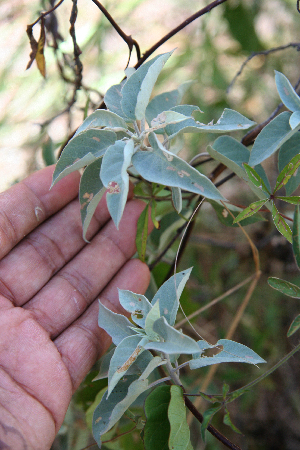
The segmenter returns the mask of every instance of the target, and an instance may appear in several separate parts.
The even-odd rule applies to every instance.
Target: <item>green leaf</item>
[[[126,141],[118,141],[113,145],[108,148],[104,156],[100,173],[100,177],[105,187],[109,189],[106,197],[108,209],[117,228],[118,228],[126,204],[129,188],[129,177],[127,170],[131,163],[131,159],[134,151],[134,141],[130,139]]]
[[[152,120],[164,111],[170,110],[181,102],[183,95],[193,82],[192,81],[188,81],[179,86],[179,88],[168,92],[165,92],[154,97],[149,103],[147,107],[145,113],[147,122],[150,126]]]
[[[250,217],[259,211],[264,204],[269,200],[267,199],[263,200],[260,200],[252,203],[241,212],[235,219],[233,223],[235,223],[239,222],[244,219],[246,219]]]
[[[251,151],[249,162],[249,165],[254,166],[260,163],[269,157],[297,132],[300,127],[300,122],[297,127],[292,130],[290,126],[289,121],[291,113],[287,112],[283,112],[273,119],[269,124],[264,127],[256,139]]]
[[[178,213],[180,213],[182,209],[182,200],[181,189],[177,187],[171,187],[172,197],[172,203],[175,209]]]
[[[227,226],[238,227],[238,225],[235,221],[235,219],[243,210],[239,207],[226,203],[226,205],[229,210],[233,214],[234,218],[229,213],[225,207],[219,202],[208,200],[214,209],[221,223]],[[242,226],[246,226],[253,223],[260,221],[265,220],[260,214],[256,213],[256,214],[249,217],[245,219],[242,219],[241,224]]]
[[[167,321],[170,325],[174,325],[179,305],[179,299],[181,295],[186,283],[190,276],[192,268],[190,268],[178,273],[168,279],[159,289],[155,295],[152,300],[152,306],[159,300],[160,310],[160,315],[165,317]]]
[[[278,168],[281,173],[285,166],[289,163],[292,158],[300,153],[300,133],[296,133],[285,143],[282,146],[279,151],[278,158]],[[285,186],[286,194],[290,195],[296,190],[300,183],[300,170],[297,170]]]
[[[141,344],[142,338],[138,335],[134,335],[127,337],[120,342],[116,348],[110,362],[108,374],[108,386],[107,397],[109,396],[114,388],[118,382],[126,373],[132,364],[136,361],[138,357],[144,350],[143,346]]]
[[[179,157],[166,150],[158,140],[154,133],[149,133],[149,141],[154,151],[137,151],[132,158],[132,163],[136,169],[146,180],[173,187],[178,187],[213,199],[224,200],[224,198],[210,180],[205,176],[200,173]]]
[[[145,112],[155,83],[161,70],[173,51],[166,53],[158,56],[145,63],[134,72],[124,85],[121,92],[122,95],[121,106],[124,113],[127,117],[133,120],[142,120],[145,116]]]
[[[239,434],[242,434],[240,430],[234,425],[230,417],[230,415],[228,410],[225,406],[225,414],[224,416],[223,423],[231,427],[232,430]]]
[[[278,231],[291,243],[292,243],[292,232],[289,226],[284,219],[280,214],[277,209],[275,205],[273,203],[272,208],[272,215],[274,223]]]
[[[287,337],[289,337],[295,333],[300,327],[300,313],[293,321],[289,328],[288,332],[287,333]]]
[[[148,300],[144,295],[140,295],[127,290],[123,290],[119,289],[119,301],[124,309],[132,314],[131,317],[134,322],[138,325],[143,328],[145,327],[145,319],[152,307],[151,303]]]
[[[117,345],[125,338],[132,335],[135,335],[136,333],[130,329],[131,325],[132,325],[130,321],[123,315],[115,313],[110,310],[103,305],[99,299],[99,308],[98,323],[99,327],[104,329],[111,337],[114,344]]]
[[[136,242],[136,246],[138,254],[139,259],[143,262],[145,262],[146,250],[147,245],[148,229],[149,216],[148,212],[149,208],[149,203],[148,203],[140,215],[137,223]]]
[[[115,350],[115,347],[113,347],[110,351],[105,354],[101,359],[100,369],[98,374],[92,381],[100,380],[108,377],[108,373],[110,362]]]
[[[103,130],[91,129],[71,139],[64,149],[56,165],[53,177],[52,186],[65,176],[73,172],[78,170],[94,161],[96,159],[104,155],[106,149],[114,143],[117,137],[114,132]]]
[[[190,337],[185,335],[168,324],[165,317],[161,317],[155,321],[153,325],[153,331],[163,338],[164,342],[158,340],[145,344],[145,349],[154,350],[160,351],[169,354],[191,354],[197,352],[197,343]],[[154,308],[159,302],[157,302]]]
[[[151,219],[153,223],[155,228],[158,229],[160,228],[160,224],[156,218],[156,214],[157,204],[155,200],[152,200],[151,203]]]
[[[300,268],[300,214],[299,207],[298,205],[295,209],[294,217],[293,222],[292,239],[293,251],[298,268]]]
[[[169,450],[168,442],[170,433],[170,424],[168,418],[168,408],[171,397],[170,390],[170,386],[158,386],[147,396],[145,403],[145,412],[147,420],[144,430],[144,440],[145,450]]]
[[[290,204],[299,205],[300,203],[300,196],[291,196],[287,197],[283,196],[276,196],[276,199],[278,199],[286,202]]]
[[[218,406],[207,409],[203,415],[203,421],[201,425],[201,435],[204,442],[205,442],[205,433],[207,428],[211,421],[213,417],[222,407],[221,405]]]
[[[55,147],[53,142],[49,135],[46,139],[42,144],[42,157],[45,164],[47,166],[54,164],[57,162],[54,151],[55,151]]]
[[[112,129],[116,128],[118,131],[121,129],[126,131],[128,127],[125,121],[119,116],[113,112],[108,111],[103,109],[98,109],[85,119],[81,126],[78,128],[75,134],[75,137],[80,133],[88,129],[93,128],[107,128]]]
[[[300,109],[300,99],[299,97],[292,86],[287,78],[281,73],[277,71],[275,71],[275,80],[277,89],[280,97],[283,103],[287,108],[288,109],[294,112],[295,111],[299,111]]]
[[[246,163],[249,161],[250,153],[248,149],[243,145],[239,142],[233,138],[228,136],[221,136],[214,142],[212,146],[208,146],[207,149],[208,153],[215,159],[223,164],[235,173],[241,178],[245,178],[245,171],[242,163]]]
[[[179,133],[197,133],[204,132],[217,133],[234,131],[247,129],[255,124],[255,122],[251,121],[242,115],[235,111],[230,109],[224,109],[222,114],[218,121],[214,124],[212,123],[207,125],[194,120],[193,118],[190,118],[177,124],[171,125],[166,126],[166,132],[168,135],[170,140],[175,137]]]
[[[86,234],[90,223],[96,208],[100,201],[106,190],[100,178],[100,171],[102,160],[102,158],[98,158],[88,166],[86,167],[80,180],[79,195],[81,219],[83,226],[83,237],[86,242]]]
[[[170,391],[171,397],[168,409],[168,417],[170,424],[169,449],[176,450],[192,450],[190,439],[190,431],[186,419],[186,410],[185,403],[183,397],[183,392],[180,386],[172,385]]]
[[[300,288],[294,284],[291,283],[285,280],[280,279],[275,277],[269,277],[268,280],[268,284],[273,288],[279,291],[284,294],[294,298],[299,298],[300,300]]]
[[[300,154],[299,154],[295,156],[291,159],[291,160],[284,168],[280,173],[278,176],[273,194],[287,184],[290,179],[295,173],[298,169],[300,165]]]
[[[257,187],[262,190],[267,194],[265,195],[270,194],[270,193],[262,178],[257,172],[256,170],[249,165],[245,163],[244,166],[246,172],[251,182]]]
[[[210,365],[221,363],[230,362],[239,362],[253,364],[258,364],[267,362],[257,355],[254,351],[243,345],[234,341],[229,340],[225,339],[220,339],[215,345],[211,346],[207,342],[202,340],[197,342],[198,348],[198,353],[193,354],[193,359],[189,361],[189,365],[192,370]],[[221,351],[217,354],[211,357],[202,356],[202,351],[208,348],[221,348]]]

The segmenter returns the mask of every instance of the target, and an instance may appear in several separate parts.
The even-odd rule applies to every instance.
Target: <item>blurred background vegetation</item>
[[[107,89],[122,79],[128,56],[128,48],[95,4],[88,0],[78,2],[78,15],[75,26],[77,42],[82,52],[80,58],[83,65],[83,88],[77,92],[77,101],[63,113],[73,96],[74,69],[72,40],[69,34],[69,17],[73,2],[66,0],[55,12],[58,23],[58,48],[54,50],[52,36],[48,34],[45,50],[46,78],[41,77],[35,63],[26,71],[30,50],[26,30],[27,24],[35,22],[41,11],[52,8],[52,1],[2,0],[0,4],[0,62],[0,161],[1,167],[0,192],[27,174],[55,161],[61,146],[71,135],[87,113],[91,113],[100,103]],[[196,80],[185,96],[185,103],[199,105],[204,112],[200,121],[208,122],[219,117],[225,106],[234,109],[259,123],[267,119],[279,103],[274,80],[274,69],[284,73],[294,86],[300,75],[298,49],[296,45],[266,54],[260,53],[292,43],[300,45],[299,15],[295,0],[228,0],[175,35],[159,49],[159,53],[178,48],[157,81],[156,93],[172,89],[188,79]],[[258,368],[240,364],[221,364],[207,389],[206,393],[220,393],[224,381],[229,384],[231,390],[239,388],[257,377],[289,352],[298,341],[299,335],[286,339],[288,326],[299,311],[299,300],[284,297],[266,285],[268,276],[278,276],[299,284],[300,278],[293,257],[291,246],[274,228],[269,220],[246,227],[260,254],[262,276],[232,338],[250,347],[267,361],[265,367]],[[229,406],[232,420],[242,434],[238,435],[222,422],[221,412],[214,419],[212,424],[244,449],[278,449],[295,450],[300,448],[300,373],[299,354],[251,391]],[[255,271],[250,247],[239,228],[230,228],[220,223],[212,207],[208,204],[202,208],[178,269],[194,266],[191,279],[182,297],[182,305],[186,314],[190,314],[244,280]],[[111,0],[102,3],[125,33],[137,40],[143,53],[163,36],[196,11],[207,5],[209,1],[187,2],[183,0]],[[53,450],[94,448],[85,414],[104,382],[91,382],[96,373],[96,366],[73,399],[64,424],[53,446]],[[211,342],[224,338],[246,293],[247,285],[192,319],[199,333]],[[235,204],[247,206],[253,198],[241,181],[234,178],[221,186],[221,192]],[[188,160],[205,149],[216,137],[208,135],[194,135],[187,140],[182,155]],[[208,434],[206,444],[201,441],[198,423],[191,421],[192,441],[195,450],[217,450],[225,448]],[[178,239],[153,271],[157,286],[163,282],[178,247]],[[102,446],[113,449],[142,449],[138,431]],[[197,392],[209,370],[204,370],[183,373],[183,379],[188,392]],[[276,157],[264,164],[271,183],[277,177]],[[233,85],[228,89],[242,64],[254,52],[261,52],[251,59]],[[120,434],[133,427],[128,419],[124,419],[116,432]],[[161,220],[162,229],[179,217],[173,213]],[[210,162],[199,167],[208,175],[218,163]],[[38,24],[34,28],[35,39],[39,38],[40,28]],[[136,64],[136,56],[133,50],[130,66]],[[202,402],[199,408],[202,412],[210,405]],[[189,326],[183,325],[184,332],[193,334]],[[58,66],[63,67],[64,80]],[[288,216],[292,211],[280,210]],[[175,234],[177,224],[168,238]]]

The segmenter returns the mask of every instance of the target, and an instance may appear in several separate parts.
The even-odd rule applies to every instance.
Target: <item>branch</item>
[[[64,0],[60,0],[54,7],[47,11],[42,13],[41,14],[37,20],[31,24],[27,26],[27,29],[31,28],[32,29],[34,25],[36,25],[40,20],[44,18],[49,14],[53,12],[62,4]]]
[[[129,50],[129,56],[128,61],[126,67],[127,68],[129,64],[132,51],[133,47],[135,47],[137,55],[137,59],[140,60],[141,56],[139,45],[134,39],[132,39],[131,35],[126,35],[123,31],[108,12],[104,6],[97,0],[92,0],[95,5],[99,8],[120,36],[125,42],[128,46]]]
[[[143,54],[143,57],[139,59],[136,65],[134,66],[136,69],[141,66],[144,61],[149,58],[149,56],[153,54],[157,49],[172,37],[191,23],[198,18],[214,9],[214,8],[227,1],[228,0],[215,0],[208,5],[192,15],[179,25],[168,33],[161,39]]]
[[[255,57],[260,55],[264,55],[266,56],[270,54],[275,52],[284,50],[288,48],[292,47],[297,49],[297,51],[300,51],[300,43],[289,43],[289,44],[282,46],[272,48],[268,50],[256,52],[254,52],[244,61],[239,70],[234,77],[229,85],[227,89],[227,93],[228,93],[237,79],[241,74],[246,65]]]

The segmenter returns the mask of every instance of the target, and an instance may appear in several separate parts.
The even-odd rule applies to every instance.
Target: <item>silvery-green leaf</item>
[[[291,129],[293,129],[297,127],[299,125],[300,121],[300,111],[295,111],[291,116],[289,121]]]
[[[172,187],[171,189],[172,195],[172,202],[174,207],[178,213],[180,213],[182,209],[182,200],[181,189],[176,187]]]
[[[145,116],[145,112],[155,83],[165,63],[173,52],[169,52],[158,56],[145,63],[135,71],[127,81],[123,87],[121,92],[122,94],[121,106],[124,113],[127,117],[133,120],[142,120]]]
[[[65,176],[89,164],[99,157],[103,156],[107,148],[115,142],[116,138],[116,134],[114,132],[103,130],[91,129],[71,139],[64,149],[56,165],[53,177],[52,186]]]
[[[99,299],[99,308],[98,323],[99,327],[104,329],[111,337],[114,344],[117,345],[125,338],[129,336],[136,335],[136,333],[130,329],[131,323],[126,317],[120,314],[115,313],[110,310],[103,305]]]
[[[150,126],[151,121],[161,113],[166,110],[170,110],[174,107],[180,103],[183,96],[186,91],[193,82],[189,81],[182,84],[178,89],[163,93],[156,96],[150,101],[147,107],[145,113],[147,122]]]
[[[166,150],[158,140],[154,133],[149,133],[149,141],[154,151],[137,151],[132,158],[132,163],[137,170],[146,180],[173,187],[179,187],[188,191],[197,193],[212,199],[224,200],[224,198],[210,180],[205,176],[200,173],[179,157]]]
[[[195,353],[198,349],[197,343],[193,339],[177,330],[173,327],[169,325],[165,318],[166,317],[161,317],[155,321],[153,325],[153,329],[158,335],[162,337],[164,341],[151,341],[144,345],[145,349],[150,349],[160,351],[169,354],[191,354]]]
[[[100,369],[98,375],[92,380],[94,381],[106,378],[108,377],[108,373],[110,362],[115,350],[115,347],[114,347],[101,358],[101,360]]]
[[[192,105],[182,104],[184,105],[178,105],[174,107],[170,108],[170,110],[184,115],[190,118],[195,111],[202,112],[198,106]]]
[[[113,426],[119,419],[118,419],[113,422],[111,419],[112,413],[119,404],[127,397],[129,388],[136,380],[137,382],[137,375],[128,376],[119,382],[117,387],[112,392],[108,399],[105,392],[99,404],[96,408],[93,415],[93,436],[99,447],[101,447],[101,436],[107,431],[113,427]],[[130,405],[120,414],[119,418],[122,416],[122,415]]]
[[[256,123],[248,119],[239,113],[233,110],[229,109],[224,109],[222,114],[218,121],[214,124],[212,123],[207,125],[199,122],[191,118],[174,125],[169,125],[166,129],[167,135],[168,133],[170,140],[174,137],[179,133],[191,133],[208,132],[215,133],[228,132],[238,130],[242,130],[247,129]]]
[[[283,103],[288,109],[292,111],[296,111],[300,110],[300,99],[299,97],[292,86],[287,78],[281,73],[277,71],[275,71],[275,80],[277,89],[280,97]]]
[[[233,138],[229,136],[221,136],[214,142],[212,146],[208,146],[207,150],[211,157],[218,161],[222,163],[231,170],[235,173],[241,178],[245,178],[245,171],[243,167],[243,163],[248,163],[250,154],[249,150],[243,145],[239,142]]]
[[[297,132],[300,127],[300,122],[297,127],[292,130],[290,126],[289,121],[291,113],[287,112],[283,112],[273,119],[269,124],[265,126],[256,139],[250,154],[249,165],[254,166],[260,163],[269,157]]]
[[[175,138],[170,141],[169,142],[169,151],[173,152],[172,153],[177,155],[183,148],[185,143],[185,139],[183,134],[178,134]]]
[[[106,190],[100,178],[100,169],[102,161],[102,158],[99,158],[86,167],[84,171],[80,181],[79,196],[80,205],[81,219],[83,226],[83,237],[86,241],[86,233],[96,208],[100,201]]]
[[[101,445],[101,435],[113,427],[117,421],[121,418],[124,413],[137,398],[141,394],[148,389],[149,383],[147,378],[155,368],[164,363],[160,357],[155,357],[154,356],[138,379],[135,379],[138,377],[128,375],[121,379],[108,398],[105,394],[104,394],[100,403],[95,410],[93,417],[93,435],[98,444]]]
[[[143,295],[139,295],[130,291],[126,290],[119,290],[119,300],[124,309],[132,314],[131,319],[138,325],[143,328],[145,328],[145,319],[150,310],[152,306],[148,299]]]
[[[179,305],[179,299],[192,270],[192,267],[181,272],[177,273],[168,279],[159,289],[152,300],[153,305],[157,302],[159,302],[160,308],[160,315],[165,317],[167,321],[170,325],[174,325]]]
[[[117,228],[121,219],[126,204],[129,187],[129,177],[127,170],[131,163],[131,159],[134,151],[134,143],[131,139],[126,141],[118,141],[113,145],[108,148],[104,156],[100,173],[100,177],[105,187],[108,187],[107,200],[107,205],[112,218]]]
[[[151,309],[147,315],[146,317],[145,324],[145,331],[149,340],[154,341],[160,340],[159,336],[153,330],[153,325],[156,320],[160,317],[160,311],[159,302],[157,302]]]
[[[168,125],[171,124],[175,124],[179,122],[185,121],[187,118],[187,116],[181,113],[173,111],[165,111],[161,113],[151,121],[151,127],[156,130],[157,129],[164,128]]]
[[[102,109],[97,109],[99,110],[94,111],[91,115],[86,118],[82,124],[77,130],[74,137],[75,137],[80,133],[85,130],[89,128],[117,128],[117,129],[121,128],[126,130],[127,126],[126,122],[119,116],[113,112]]]
[[[214,346],[210,346],[204,341],[199,341],[197,344],[199,345],[200,353],[202,353],[203,349],[210,348],[214,348],[222,346],[224,348],[216,355],[211,357],[199,356],[199,354],[193,355],[193,359],[189,361],[189,365],[191,369],[195,369],[209,365],[227,362],[240,362],[252,364],[258,364],[267,362],[257,355],[254,351],[243,345],[234,341],[229,340],[225,339],[221,339]]]
[[[126,122],[132,122],[132,120],[127,117],[126,116],[123,111],[121,106],[122,94],[121,92],[122,88],[127,80],[124,80],[119,84],[111,86],[106,93],[104,97],[104,101],[108,109],[122,118]]]
[[[300,153],[300,133],[295,133],[287,142],[283,144],[279,151],[278,158],[278,167],[280,173],[284,168],[290,161],[293,157]],[[300,183],[300,170],[298,170],[291,178],[285,186],[286,194],[290,195],[296,190]]]
[[[122,340],[115,350],[110,362],[108,374],[108,388],[107,395],[108,397],[118,382],[126,373],[132,364],[136,361],[138,357],[144,350],[143,346],[141,344],[141,338],[138,334],[133,336],[129,336]]]

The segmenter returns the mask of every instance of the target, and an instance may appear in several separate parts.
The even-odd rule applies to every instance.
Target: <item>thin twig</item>
[[[288,48],[292,47],[297,49],[297,51],[300,51],[300,43],[289,43],[289,44],[282,46],[281,46],[267,50],[264,51],[254,52],[244,61],[239,70],[232,80],[227,89],[227,93],[228,93],[239,76],[240,76],[244,69],[247,64],[255,57],[260,55],[264,55],[266,56],[270,54],[275,52],[284,50]]]
[[[130,36],[132,35],[126,35],[123,31],[115,21],[103,5],[97,0],[92,0],[95,5],[99,8],[120,36],[125,42],[127,45],[129,49],[129,56],[128,61],[126,67],[128,67],[133,47],[135,47],[137,56],[137,60],[140,60],[141,56],[139,45],[136,40],[135,40]]]
[[[135,66],[136,69],[141,66],[143,62],[147,59],[162,45],[166,42],[172,37],[191,23],[198,18],[214,9],[214,8],[227,1],[228,0],[215,0],[208,5],[192,15],[168,33],[149,49],[144,53],[142,59],[141,57]]]
[[[60,0],[54,7],[47,11],[42,13],[41,14],[36,21],[29,25],[27,27],[31,28],[38,23],[41,19],[45,17],[49,14],[55,11],[64,1],[65,0]]]

